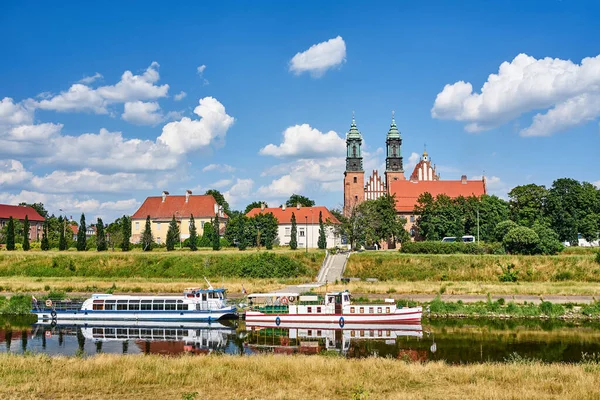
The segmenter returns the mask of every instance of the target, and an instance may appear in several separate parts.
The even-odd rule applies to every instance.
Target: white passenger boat
[[[95,294],[83,302],[45,300],[45,302],[39,302],[33,297],[32,313],[38,314],[38,321],[63,321],[67,320],[104,321],[137,321],[141,320],[150,321],[215,321],[223,318],[236,316],[236,307],[228,303],[225,289],[210,289],[193,288],[185,289],[183,296],[135,296],[127,295]]]
[[[411,322],[420,322],[422,315],[422,307],[407,307],[397,308],[393,299],[387,299],[382,303],[367,303],[353,304],[349,291],[327,293],[323,296],[313,295],[301,295],[297,293],[276,293],[254,294],[248,296],[248,300],[251,305],[244,315],[247,322],[266,322],[273,323],[277,326],[283,323],[337,323],[342,329],[347,323],[370,324],[377,324]]]

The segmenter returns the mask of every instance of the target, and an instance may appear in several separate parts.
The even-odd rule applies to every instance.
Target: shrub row
[[[471,243],[457,242],[449,243],[429,241],[425,241],[421,242],[411,242],[403,243],[400,252],[410,254],[504,254],[504,249],[501,243]]]

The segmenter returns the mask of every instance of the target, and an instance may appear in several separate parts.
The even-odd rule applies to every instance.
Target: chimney
[[[169,194],[169,192],[167,191],[163,191],[162,194],[162,202],[165,202],[167,197]]]
[[[462,184],[466,184],[467,182],[467,177],[466,175],[462,175],[461,178],[461,182]]]
[[[301,207],[301,204],[299,203],[297,203],[296,207],[298,211]]]
[[[286,204],[282,204],[281,209],[282,207],[282,211],[285,211],[286,209]]]
[[[264,202],[262,202],[261,205],[261,211],[264,211],[266,206]]]
[[[187,204],[189,200],[189,198],[192,194],[192,191],[190,190],[186,190],[185,201]]]
[[[216,216],[219,210],[219,206],[218,203],[215,202],[213,209],[214,211],[214,213]]]

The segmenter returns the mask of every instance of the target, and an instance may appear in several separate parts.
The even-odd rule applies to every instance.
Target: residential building
[[[397,213],[407,219],[405,228],[414,236],[414,231],[413,227],[418,217],[414,210],[420,195],[427,192],[435,197],[441,194],[445,194],[452,198],[460,197],[479,196],[486,194],[486,179],[468,180],[465,174],[459,180],[442,180],[426,150],[407,181],[405,177],[401,150],[402,140],[401,134],[392,115],[392,121],[386,137],[386,169],[384,178],[380,177],[378,171],[374,171],[365,184],[361,147],[362,143],[362,136],[353,117],[350,129],[346,137],[347,152],[346,159],[346,170],[344,174],[344,214],[349,215],[354,207],[366,200],[374,200],[385,194],[395,195]]]
[[[96,230],[97,230],[96,226],[87,226],[86,229],[86,239],[88,239],[96,235]],[[79,230],[79,227],[76,225],[70,225],[70,226],[72,233],[73,241],[76,241]]]
[[[3,229],[8,222],[10,217],[23,223],[26,215],[27,216],[30,224],[29,237],[30,241],[34,241],[41,240],[43,233],[43,223],[45,220],[36,210],[28,206],[20,206],[0,204],[0,230]]]
[[[145,228],[146,218],[150,215],[152,233],[156,244],[165,243],[170,222],[175,218],[179,227],[181,241],[189,238],[190,216],[194,216],[198,236],[202,236],[204,231],[204,224],[209,222],[218,215],[220,229],[223,229],[229,217],[217,203],[212,195],[192,195],[192,190],[187,190],[185,195],[171,195],[165,191],[159,196],[148,197],[131,218],[132,230],[131,243],[138,243]]]
[[[337,219],[326,207],[322,206],[303,207],[299,205],[295,207],[287,207],[284,205],[277,208],[269,208],[265,207],[255,208],[249,211],[246,215],[252,217],[261,213],[265,214],[272,213],[278,221],[278,240],[280,245],[285,246],[289,245],[291,237],[291,221],[293,212],[296,219],[297,227],[297,238],[298,248],[318,248],[319,228],[319,213],[321,213],[324,224],[327,244],[327,248],[335,247],[341,244],[340,235],[336,235],[334,225],[339,225],[340,223]]]

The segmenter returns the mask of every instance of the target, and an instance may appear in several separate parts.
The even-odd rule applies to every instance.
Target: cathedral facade
[[[464,174],[460,180],[442,180],[426,150],[406,180],[401,149],[402,145],[402,138],[393,115],[392,120],[386,136],[386,167],[383,178],[376,169],[365,181],[365,173],[363,168],[362,145],[362,135],[358,129],[354,117],[346,137],[347,152],[346,157],[346,169],[344,175],[344,214],[349,217],[354,207],[366,200],[374,200],[385,194],[395,195],[397,213],[407,219],[406,229],[414,236],[413,226],[416,220],[416,216],[414,210],[420,195],[427,192],[435,197],[441,194],[454,198],[461,196],[480,196],[486,193],[485,176],[480,180],[468,180]]]

